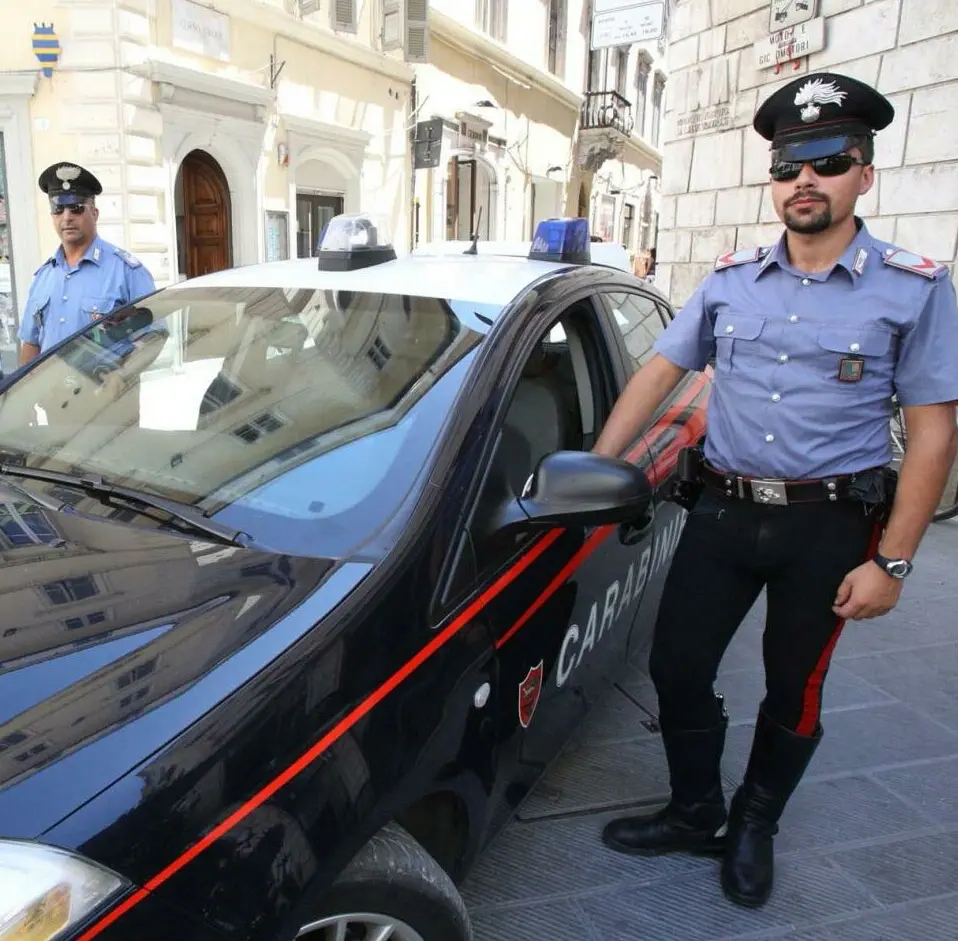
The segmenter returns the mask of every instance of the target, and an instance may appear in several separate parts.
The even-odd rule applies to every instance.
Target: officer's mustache
[[[828,198],[825,194],[812,190],[805,190],[795,194],[786,203],[786,207],[790,206],[797,202],[805,200],[813,199],[828,203]]]

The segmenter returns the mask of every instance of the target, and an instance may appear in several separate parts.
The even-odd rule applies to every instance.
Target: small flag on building
[[[43,75],[48,78],[52,77],[53,71],[60,57],[61,49],[58,37],[55,33],[53,24],[39,23],[34,23],[34,31],[32,39],[33,49],[36,57],[41,64]]]

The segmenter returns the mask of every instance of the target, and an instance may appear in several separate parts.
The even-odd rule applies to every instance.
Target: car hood
[[[334,560],[294,557],[210,543],[129,525],[44,510],[0,488],[0,836],[35,837],[93,797],[178,734],[296,640],[287,632],[280,645],[274,632],[295,611],[300,634],[314,624],[308,601],[338,568]]]

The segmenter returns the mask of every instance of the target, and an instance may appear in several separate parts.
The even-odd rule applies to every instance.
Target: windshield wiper
[[[177,522],[184,529],[203,533],[227,544],[244,547],[250,544],[251,538],[248,534],[218,524],[174,501],[146,494],[133,489],[113,484],[98,475],[78,475],[0,463],[0,474],[52,483],[74,488],[99,499],[106,505],[115,505],[120,502],[149,518],[162,522]],[[146,511],[151,509],[161,511],[169,515],[170,520],[165,521]]]

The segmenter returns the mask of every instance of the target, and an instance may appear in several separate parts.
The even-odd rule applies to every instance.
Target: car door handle
[[[630,546],[638,543],[644,539],[648,534],[652,526],[653,518],[651,514],[637,520],[620,524],[619,529],[619,540],[622,545]]]

